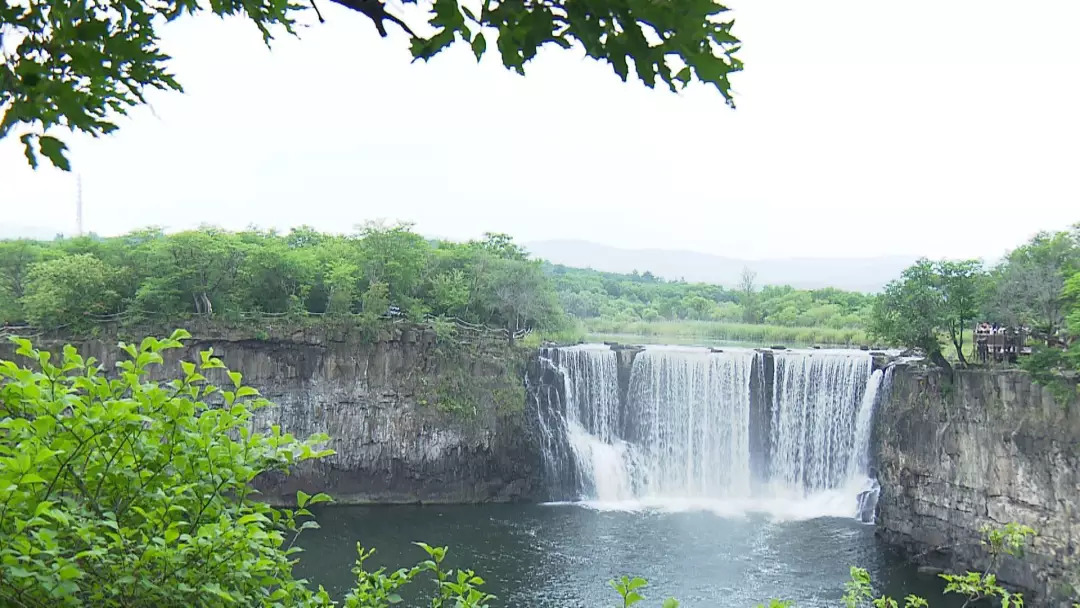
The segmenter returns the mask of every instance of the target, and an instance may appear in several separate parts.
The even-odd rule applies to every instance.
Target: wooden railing
[[[180,317],[163,313],[153,313],[125,311],[117,313],[104,315],[85,315],[91,322],[102,325],[119,323],[132,319],[174,320],[178,322],[189,320],[208,321],[212,319],[238,319],[255,322],[266,321],[280,321],[286,318],[298,316],[313,318],[322,318],[332,316],[357,319],[362,315],[351,313],[331,316],[327,313],[305,311],[301,313],[277,313],[257,311],[229,311],[216,313],[211,315],[200,313],[187,313]],[[428,314],[424,320],[429,323],[448,322],[454,325],[456,331],[476,336],[500,337],[506,339],[521,340],[533,332],[532,327],[520,328],[511,332],[508,328],[493,327],[469,322],[455,317],[438,317]],[[24,324],[0,326],[0,339],[15,336],[35,338],[47,333],[57,333],[66,329],[68,325],[51,328],[42,328]],[[382,315],[384,320],[394,324],[399,324],[408,322],[404,315]]]

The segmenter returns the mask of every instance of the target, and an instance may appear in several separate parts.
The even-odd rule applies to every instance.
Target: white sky
[[[542,53],[521,78],[501,68],[494,53],[479,66],[463,44],[427,63],[411,63],[403,36],[380,39],[368,19],[323,0],[319,6],[328,20],[266,50],[252,26],[210,17],[184,20],[167,28],[164,44],[187,93],[153,96],[154,112],[136,111],[116,135],[96,141],[69,137],[74,165],[83,177],[86,229],[109,235],[151,224],[182,229],[205,221],[230,228],[311,225],[342,232],[369,218],[411,219],[424,234],[466,239],[488,230],[511,233],[523,241],[574,237],[617,246],[690,249],[741,258],[858,257],[887,254],[995,257],[1040,229],[1062,229],[1080,218],[1080,3],[1073,0],[909,0],[903,3],[868,0],[731,0],[747,70],[735,76],[739,109],[731,111],[716,92],[700,87],[680,95],[621,82],[609,68],[557,48]],[[15,137],[0,143],[0,224],[74,231],[74,177],[51,169],[30,171]]]

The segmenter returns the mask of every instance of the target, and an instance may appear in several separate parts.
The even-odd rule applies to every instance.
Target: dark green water
[[[393,568],[410,566],[425,556],[411,541],[450,546],[450,566],[469,566],[486,579],[488,591],[498,596],[497,606],[532,608],[599,608],[617,605],[607,580],[625,574],[648,578],[645,607],[659,606],[661,598],[674,595],[686,608],[727,607],[750,608],[774,596],[794,601],[798,607],[837,606],[852,564],[869,569],[880,589],[900,599],[909,593],[925,595],[935,607],[953,605],[940,601],[940,586],[932,576],[920,575],[874,537],[873,527],[842,518],[825,518],[777,523],[760,516],[728,518],[705,512],[657,513],[594,510],[574,505],[482,505],[474,506],[329,507],[318,514],[322,528],[305,532],[299,574],[323,585],[338,598],[352,586],[351,569],[357,540],[377,549],[378,564]]]

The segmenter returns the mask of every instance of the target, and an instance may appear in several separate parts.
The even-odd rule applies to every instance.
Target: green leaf
[[[318,493],[309,499],[308,505],[312,505],[327,502],[332,502],[333,498],[329,495],[325,493]]]
[[[308,503],[312,496],[301,490],[298,490],[296,495],[297,505],[301,508],[305,507]]]
[[[253,387],[247,386],[242,386],[237,389],[236,394],[236,398],[259,395],[259,391]]]
[[[69,580],[81,577],[83,573],[76,565],[68,563],[60,568],[57,573],[61,580]]]
[[[46,480],[36,473],[30,472],[22,475],[21,483],[30,484],[47,483]]]
[[[471,47],[477,61],[479,62],[487,47],[485,38],[483,33],[478,33],[473,39],[471,43]]]
[[[242,380],[242,373],[234,371],[231,371],[227,373],[234,385],[234,388],[239,388],[241,384]]]
[[[37,157],[34,151],[33,143],[34,135],[29,133],[20,136],[20,140],[24,145],[24,153],[32,169],[36,169],[39,165]]]
[[[43,135],[38,138],[39,142],[39,147],[42,154],[49,158],[53,165],[65,171],[71,171],[70,163],[64,154],[68,147],[60,140],[48,135]]]

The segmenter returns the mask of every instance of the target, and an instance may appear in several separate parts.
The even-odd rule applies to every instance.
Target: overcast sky
[[[164,43],[187,93],[154,95],[152,111],[135,111],[116,135],[100,140],[70,139],[73,163],[83,179],[86,229],[109,235],[150,224],[179,229],[205,222],[232,228],[307,225],[342,232],[369,218],[413,220],[422,234],[464,239],[488,231],[509,232],[523,241],[570,238],[621,246],[689,249],[741,258],[858,257],[887,254],[995,257],[1041,229],[1061,229],[1080,219],[1080,17],[1080,1],[910,0],[902,3],[861,0],[732,0],[746,70],[734,78],[739,109],[729,110],[718,93],[700,86],[680,95],[623,83],[607,68],[574,51],[548,50],[531,63],[524,79],[501,68],[494,54],[477,67],[468,47],[455,48],[427,64],[411,62],[403,36],[380,39],[366,18],[324,1],[321,8],[328,20],[266,50],[253,27],[238,20],[186,19],[167,28]],[[0,224],[74,231],[74,177],[51,169],[30,171],[16,138],[0,143]]]

